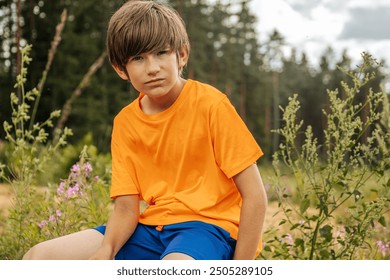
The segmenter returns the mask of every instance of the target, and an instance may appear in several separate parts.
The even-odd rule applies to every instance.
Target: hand
[[[112,250],[109,246],[105,246],[103,245],[88,259],[91,260],[113,260],[114,258],[114,256]]]

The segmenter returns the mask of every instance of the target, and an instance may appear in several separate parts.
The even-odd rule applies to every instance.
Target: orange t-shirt
[[[212,86],[191,80],[188,80],[176,101],[166,111],[149,115],[143,113],[140,107],[140,100],[144,95],[140,94],[139,98],[123,109],[115,118],[111,144],[112,160],[112,175],[111,198],[123,195],[137,194],[150,205],[140,216],[139,222],[148,225],[164,225],[188,221],[201,221],[216,225],[230,232],[232,238],[237,239],[241,205],[241,197],[232,177],[254,163],[263,153],[250,132],[226,96]]]

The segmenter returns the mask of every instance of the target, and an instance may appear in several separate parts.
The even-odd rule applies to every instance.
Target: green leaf
[[[283,218],[279,224],[280,225],[282,225],[286,223],[286,220],[284,219]]]
[[[300,226],[302,224],[299,223],[297,223],[293,225],[290,229],[290,231],[291,231]]]
[[[386,221],[384,217],[385,216],[381,216],[378,221],[383,227],[386,227]]]
[[[321,255],[322,259],[329,259],[330,255],[330,253],[326,250],[321,250],[320,253],[320,257]]]
[[[320,234],[323,238],[324,236],[325,241],[330,242],[332,239],[332,228],[333,230],[332,226],[329,225],[325,225],[325,226],[319,229]]]
[[[304,240],[300,238],[296,238],[294,242],[295,246],[296,247],[300,247],[303,252],[305,248]]]
[[[305,213],[308,208],[309,208],[310,204],[310,200],[306,198],[302,200],[300,204],[300,210],[301,214]]]
[[[271,252],[272,251],[270,247],[271,246],[265,246],[264,248],[264,252],[265,251]]]

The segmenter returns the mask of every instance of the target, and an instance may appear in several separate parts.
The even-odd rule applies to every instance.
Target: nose
[[[158,63],[158,61],[154,55],[149,55],[146,60],[146,73],[149,75],[154,75],[158,73],[160,69],[160,67]]]

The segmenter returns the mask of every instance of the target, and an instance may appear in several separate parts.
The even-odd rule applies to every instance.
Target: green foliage
[[[25,90],[27,67],[30,61],[29,54],[32,46],[28,45],[22,49],[22,68],[14,88],[19,91],[20,99],[16,93],[11,93],[12,123],[4,122],[4,128],[8,142],[6,149],[6,164],[0,162],[0,177],[12,187],[13,205],[8,211],[8,215],[1,226],[2,232],[0,239],[0,259],[20,259],[27,249],[38,242],[102,223],[106,220],[108,212],[109,198],[105,179],[92,175],[92,166],[87,160],[87,147],[82,149],[79,162],[73,166],[67,179],[62,181],[56,191],[49,187],[41,187],[37,186],[39,174],[50,171],[47,164],[61,152],[61,147],[67,144],[66,139],[71,133],[70,129],[65,128],[59,137],[56,143],[49,143],[47,129],[53,127],[53,120],[61,113],[55,110],[46,121],[29,125],[31,118],[31,102],[35,101],[40,93],[35,88],[30,91]],[[96,150],[90,149],[97,159]]]
[[[39,227],[40,241],[65,235],[80,230],[93,227],[107,222],[109,199],[107,183],[98,176],[94,176],[92,166],[89,161],[87,153],[87,146],[85,146],[80,155],[80,160],[71,167],[69,175],[67,179],[61,181],[54,193],[52,189],[47,193],[47,204],[45,210],[40,213],[41,215],[35,218],[35,225]]]
[[[92,133],[88,133],[76,143],[72,145],[68,144],[62,148],[60,152],[54,153],[50,159],[49,158],[43,168],[45,171],[49,170],[51,171],[37,174],[38,183],[43,184],[50,183],[57,184],[58,178],[64,178],[68,176],[68,171],[74,163],[78,161],[79,157],[85,146],[87,147],[88,160],[94,168],[95,173],[102,177],[103,180],[109,183],[111,179],[111,157],[109,153],[102,153],[94,144]]]
[[[263,258],[388,258],[388,253],[382,256],[388,246],[388,226],[389,152],[390,110],[383,91],[377,88],[383,77],[376,64],[361,64],[371,70],[361,69],[355,73],[333,70],[332,51],[323,54],[319,70],[311,66],[304,54],[298,60],[294,51],[289,59],[281,52],[284,42],[282,34],[275,33],[259,47],[254,24],[256,20],[249,10],[249,0],[233,4],[228,1],[216,1],[214,5],[205,0],[189,1],[166,1],[179,11],[186,23],[193,47],[186,75],[212,84],[227,93],[267,155],[271,154],[271,141],[276,146],[280,143],[276,137],[272,140],[270,129],[279,127],[279,112],[273,108],[286,104],[291,92],[299,92],[301,96],[291,97],[289,106],[284,111],[284,128],[278,131],[283,141],[274,161],[277,178],[274,184],[282,212],[286,214],[281,226],[266,233]],[[0,105],[0,121],[6,120],[4,132],[0,130],[0,178],[12,185],[14,200],[9,216],[0,218],[0,258],[20,258],[26,248],[38,241],[89,225],[80,221],[82,212],[87,222],[92,201],[101,207],[105,215],[105,190],[109,181],[110,156],[99,151],[108,151],[113,116],[137,95],[128,84],[118,82],[118,78],[107,61],[92,78],[89,86],[77,100],[67,123],[74,130],[73,145],[65,144],[71,131],[64,129],[63,140],[50,144],[52,125],[63,105],[78,85],[89,66],[103,51],[107,19],[120,5],[122,1],[66,0],[52,1],[43,0],[38,2],[22,2],[20,20],[30,24],[21,24],[22,42],[32,42],[34,49],[25,49],[22,69],[14,95],[2,97]],[[0,41],[0,86],[6,92],[12,88],[19,67],[15,34],[18,27],[13,1],[8,1],[0,8],[3,16],[0,20],[4,29]],[[60,200],[57,193],[59,178],[68,178],[67,172],[78,159],[86,144],[88,159],[101,181],[92,180],[93,176],[80,175],[87,188],[102,194],[92,199],[92,192],[86,191],[87,197],[75,197],[59,205],[53,202]],[[24,87],[31,87],[39,82],[48,57],[46,53],[50,43],[47,38],[54,35],[53,27],[64,8],[69,12],[61,43],[42,92],[35,123],[31,124],[30,107],[40,94],[39,90],[24,91]],[[339,63],[347,68],[351,62],[345,52]],[[38,225],[52,216],[54,221],[41,229]],[[25,54],[29,51],[35,63],[26,68],[31,60]],[[79,203],[83,206],[80,212],[66,212],[78,208]],[[65,215],[70,219],[67,224],[62,220]],[[326,95],[326,88],[336,88]],[[286,182],[284,175],[294,180]],[[55,212],[61,210],[61,218]],[[348,76],[352,79],[342,83]],[[369,72],[376,72],[375,78]],[[73,181],[69,178],[63,182]]]
[[[300,104],[296,95],[290,98],[288,106],[282,109],[284,126],[274,132],[284,137],[279,149],[275,154],[273,163],[276,177],[273,183],[283,217],[277,229],[273,228],[266,232],[266,245],[262,254],[263,258],[302,259],[328,259],[389,258],[388,245],[389,232],[385,226],[389,218],[390,192],[390,146],[389,105],[387,98],[383,91],[375,92],[370,88],[364,97],[364,102],[357,101],[360,93],[373,77],[372,67],[376,62],[370,55],[363,53],[363,61],[356,71],[342,70],[352,81],[351,85],[342,82],[342,95],[338,90],[328,91],[329,107],[322,112],[328,126],[324,129],[325,140],[322,144],[313,135],[312,126],[307,126],[304,130],[304,122],[297,119]],[[286,175],[293,180],[294,193],[288,189],[282,179]],[[380,243],[384,256],[379,253]]]
[[[10,144],[7,167],[7,172],[24,185],[34,184],[32,176],[37,172],[42,171],[42,166],[59,147],[65,145],[67,137],[73,134],[70,129],[65,128],[57,142],[44,146],[48,139],[48,135],[47,128],[53,127],[53,120],[60,116],[60,111],[53,111],[50,115],[48,119],[40,123],[30,124],[31,109],[31,105],[41,93],[35,88],[26,92],[25,86],[27,74],[27,66],[31,60],[29,56],[31,45],[28,45],[22,49],[22,61],[20,74],[17,77],[17,81],[14,87],[18,93],[14,92],[11,93],[11,105],[12,111],[11,124],[6,121],[3,123],[6,139]],[[1,174],[5,173],[5,165],[1,165]]]
[[[9,210],[9,216],[4,226],[4,232],[0,239],[0,259],[20,259],[28,249],[39,242],[58,237],[105,223],[107,221],[109,210],[109,201],[108,186],[107,182],[95,173],[87,155],[87,146],[85,146],[80,155],[80,160],[72,166],[68,177],[60,182],[57,188],[29,186],[29,191],[27,195],[19,195],[15,193],[16,203]],[[29,204],[18,202],[27,200]]]

